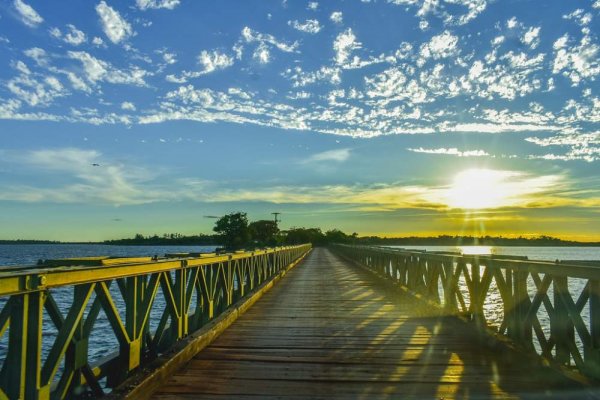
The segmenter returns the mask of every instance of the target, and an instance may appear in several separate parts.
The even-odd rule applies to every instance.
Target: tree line
[[[280,230],[277,220],[260,220],[249,222],[246,212],[234,212],[221,217],[216,221],[213,230],[214,234],[181,235],[177,233],[145,236],[138,233],[132,238],[103,241],[105,244],[118,245],[209,245],[222,246],[229,250],[310,243],[316,246],[325,245],[329,243],[346,243],[357,239],[357,234],[348,235],[337,229],[324,232],[319,228],[302,228],[296,227],[286,230]]]
[[[472,245],[512,246],[599,246],[600,243],[567,241],[548,236],[510,238],[499,236],[484,236],[480,237],[441,235],[434,237],[387,237],[371,236],[359,237],[357,233],[348,234],[338,229],[332,229],[324,232],[319,228],[312,228],[296,227],[286,230],[280,230],[277,221],[271,220],[260,220],[249,222],[246,212],[234,212],[221,217],[216,221],[213,230],[214,234],[202,234],[187,236],[179,234],[169,234],[146,236],[137,233],[133,238],[104,241],[105,244],[123,245],[207,245],[222,246],[228,250],[311,243],[315,246],[322,246],[332,243],[347,243],[367,245],[390,245],[405,246],[434,245],[449,246]]]

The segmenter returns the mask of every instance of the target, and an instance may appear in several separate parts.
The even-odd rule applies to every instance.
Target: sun
[[[516,174],[509,171],[501,171],[486,169],[470,169],[460,172],[455,176],[451,185],[446,192],[446,202],[450,207],[468,209],[483,209],[496,208],[508,205],[515,194],[511,187],[510,178]]]

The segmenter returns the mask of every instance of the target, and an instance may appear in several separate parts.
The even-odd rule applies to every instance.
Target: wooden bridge
[[[44,376],[56,342],[50,347],[50,354],[38,363],[37,388],[28,368],[33,357],[24,347],[13,351],[18,335],[9,331],[8,361],[22,360],[20,373],[15,373],[4,364],[0,377],[3,398],[77,397],[78,393],[105,394],[102,383],[114,387],[111,397],[171,399],[180,398],[432,398],[597,398],[598,343],[596,307],[599,269],[587,266],[572,266],[488,257],[475,257],[344,246],[309,250],[308,245],[256,253],[241,253],[216,259],[187,257],[179,267],[172,261],[139,261],[128,265],[130,275],[118,277],[122,264],[117,263],[110,272],[124,298],[127,315],[123,324],[117,311],[109,319],[116,328],[124,330],[119,352],[95,364],[87,359],[88,349],[77,354],[88,330],[59,339],[66,326],[90,327],[92,312],[68,323],[70,311],[60,327],[57,340],[63,349],[64,371],[55,378]],[[57,266],[36,272],[36,281],[45,285],[11,295],[0,316],[2,330],[18,322],[17,298],[43,293],[47,302]],[[83,285],[94,285],[95,298],[86,300],[88,310],[104,308],[113,299],[107,279],[88,274],[97,267],[76,267]],[[160,286],[168,301],[162,319],[170,320],[151,331],[145,318]],[[131,308],[132,268],[138,268],[138,316],[133,318]],[[486,300],[497,292],[501,318],[491,321]],[[569,278],[582,280],[581,293],[574,301],[566,284]],[[542,326],[544,309],[550,316],[549,327]],[[13,386],[6,376],[18,378],[21,385]],[[143,340],[135,344],[133,325]],[[35,305],[35,297],[26,301]]]

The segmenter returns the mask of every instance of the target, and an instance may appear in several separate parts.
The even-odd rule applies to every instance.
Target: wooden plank
[[[287,276],[210,345],[196,356],[155,393],[155,399],[214,398],[258,399],[283,398],[440,398],[472,397],[481,398],[518,398],[529,394],[558,398],[589,395],[588,390],[553,370],[542,367],[531,359],[502,345],[495,348],[483,347],[475,329],[457,318],[433,315],[408,297],[387,296],[364,271],[348,264],[325,249],[315,249],[300,267],[290,271]]]

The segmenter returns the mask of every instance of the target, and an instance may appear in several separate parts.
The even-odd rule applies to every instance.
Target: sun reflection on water
[[[496,250],[491,246],[458,246],[458,250],[464,255],[489,255],[494,254],[494,250]]]

